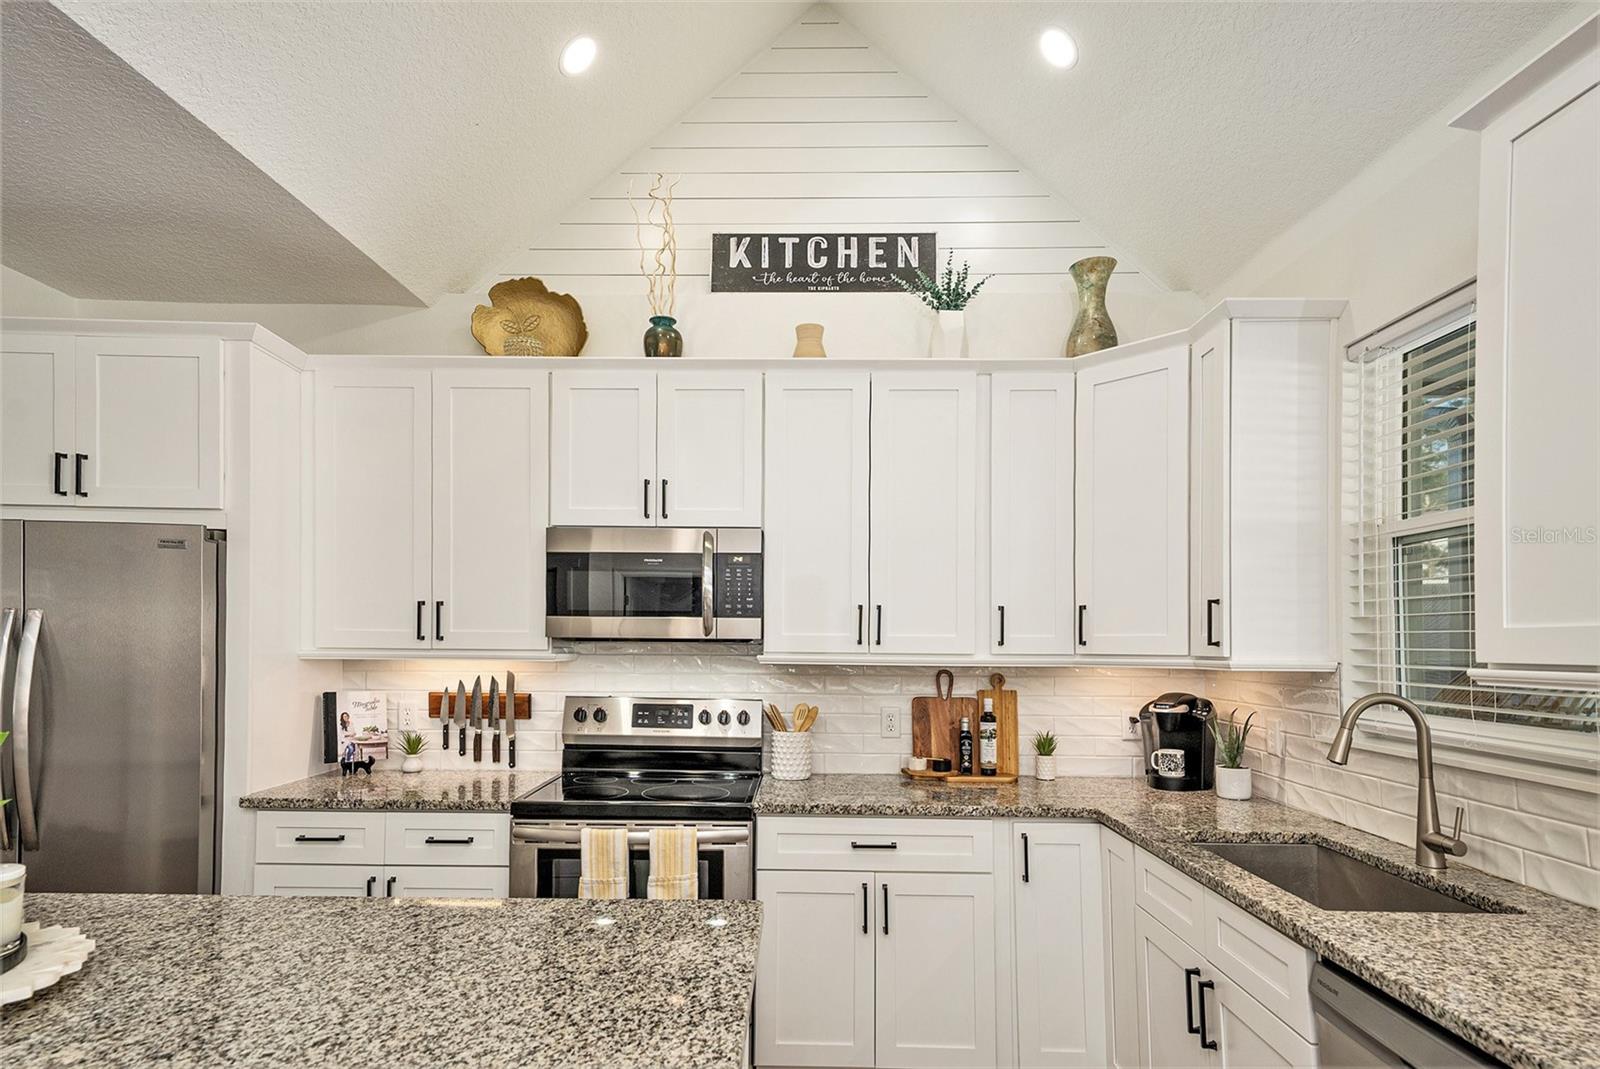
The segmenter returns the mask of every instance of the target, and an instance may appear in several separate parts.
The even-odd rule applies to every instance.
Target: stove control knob
[[[698,720],[701,725],[708,725],[711,721],[711,713],[706,709],[701,709],[698,715]]]
[[[741,709],[737,715],[737,721],[740,726],[745,726],[749,724],[751,718],[748,711]]]
[[[608,716],[607,712],[602,707],[596,709],[593,714],[594,721],[598,724],[603,723],[607,720]]]
[[[717,714],[717,718],[719,725],[726,726],[731,722],[731,716],[725,709]]]
[[[573,714],[574,722],[582,723],[588,720],[588,711],[582,707],[578,707]]]

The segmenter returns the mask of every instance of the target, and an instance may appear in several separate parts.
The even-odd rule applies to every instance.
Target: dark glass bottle
[[[974,742],[969,718],[963,716],[960,720],[959,743],[959,775],[971,775],[973,770],[973,746]]]
[[[997,731],[998,727],[997,717],[994,712],[992,698],[985,696],[979,724],[979,765],[981,776],[995,776],[998,772]]]

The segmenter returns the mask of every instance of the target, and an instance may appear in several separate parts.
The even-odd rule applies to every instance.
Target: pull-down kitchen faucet
[[[1355,700],[1343,714],[1328,753],[1329,762],[1342,766],[1348,762],[1355,723],[1366,710],[1376,705],[1391,705],[1408,714],[1415,727],[1419,770],[1417,812],[1416,863],[1421,867],[1436,870],[1446,869],[1445,853],[1462,857],[1468,850],[1460,837],[1464,816],[1464,807],[1457,806],[1453,833],[1447,836],[1441,832],[1433,776],[1431,731],[1420,709],[1408,699],[1391,693],[1375,692]]]

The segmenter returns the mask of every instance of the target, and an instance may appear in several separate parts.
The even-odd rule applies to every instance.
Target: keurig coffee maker
[[[1163,694],[1146,704],[1139,713],[1139,719],[1148,785],[1156,789],[1177,791],[1208,790],[1213,786],[1214,754],[1214,738],[1211,731],[1211,721],[1214,715],[1212,703],[1189,693],[1172,692]]]

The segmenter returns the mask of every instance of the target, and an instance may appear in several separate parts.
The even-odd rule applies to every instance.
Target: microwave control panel
[[[715,615],[719,618],[760,618],[763,612],[761,555],[748,553],[717,553],[715,559]]]

